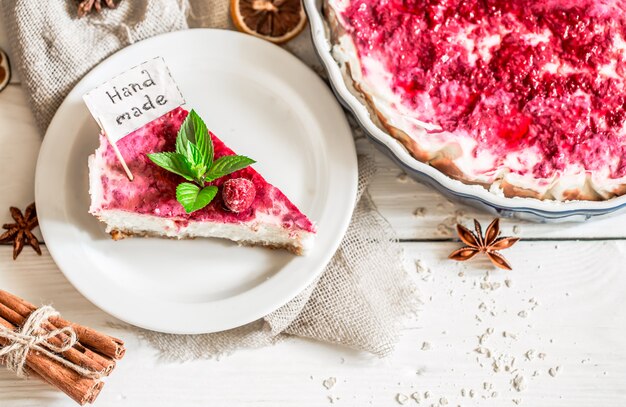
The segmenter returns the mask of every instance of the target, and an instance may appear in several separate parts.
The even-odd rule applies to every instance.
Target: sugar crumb
[[[397,403],[403,405],[409,400],[408,396],[404,395],[406,394],[398,393],[395,398]]]
[[[560,366],[555,366],[557,367],[553,367],[548,370],[549,375],[553,377],[556,377],[559,372],[560,372],[561,368]]]
[[[334,377],[330,377],[326,379],[322,382],[322,383],[325,388],[329,390],[333,388],[335,386],[337,379]]]
[[[511,384],[514,389],[518,392],[520,392],[526,389],[526,385],[524,376],[520,374],[518,374],[511,380]]]

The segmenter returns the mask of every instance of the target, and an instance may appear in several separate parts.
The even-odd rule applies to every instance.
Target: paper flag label
[[[112,142],[116,142],[135,130],[156,119],[185,103],[184,99],[162,57],[157,57],[134,67],[118,75],[84,95],[83,99],[94,118],[99,122]]]

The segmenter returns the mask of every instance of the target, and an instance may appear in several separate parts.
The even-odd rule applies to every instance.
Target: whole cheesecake
[[[325,13],[330,29],[334,55],[357,95],[363,98],[377,123],[402,143],[414,157],[465,183],[482,185],[496,194],[557,200],[603,200],[626,193],[626,8],[625,0],[533,0],[325,0]]]
[[[148,154],[175,150],[177,134],[188,113],[184,108],[177,108],[133,132],[116,143],[134,177],[133,182],[128,179],[111,146],[104,136],[100,134],[100,145],[88,161],[91,204],[88,211],[106,225],[106,231],[116,240],[132,236],[150,236],[183,239],[201,237],[210,237],[228,239],[246,245],[257,245],[288,250],[299,255],[305,255],[312,249],[317,228],[287,197],[280,189],[266,181],[263,176],[250,166],[214,180],[210,185],[217,187],[219,192],[207,206],[189,214],[177,200],[177,187],[183,178],[156,165],[149,159]],[[215,159],[235,154],[217,136],[209,132],[213,145]],[[228,188],[228,184],[245,186],[255,193]]]

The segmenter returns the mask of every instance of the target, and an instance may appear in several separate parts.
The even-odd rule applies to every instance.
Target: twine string
[[[9,344],[0,349],[0,358],[4,358],[7,369],[15,372],[21,378],[27,377],[25,367],[29,351],[36,351],[40,353],[85,377],[96,379],[103,377],[101,372],[90,370],[69,361],[59,355],[59,354],[69,350],[79,341],[75,332],[70,326],[48,332],[42,330],[41,325],[52,317],[60,315],[52,306],[42,306],[30,314],[21,329],[14,331],[0,325],[0,337],[8,340]],[[50,340],[61,335],[67,335],[61,346],[53,345]]]

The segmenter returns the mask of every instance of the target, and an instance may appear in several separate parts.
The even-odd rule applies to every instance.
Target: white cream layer
[[[106,233],[116,230],[138,234],[147,234],[179,239],[202,237],[209,238],[222,238],[242,243],[246,243],[282,246],[293,246],[301,248],[304,254],[308,253],[312,248],[314,236],[307,232],[299,233],[297,237],[292,236],[282,227],[270,224],[254,222],[248,222],[235,224],[191,221],[184,226],[171,219],[147,215],[132,213],[120,210],[101,210],[96,215],[106,226]]]

